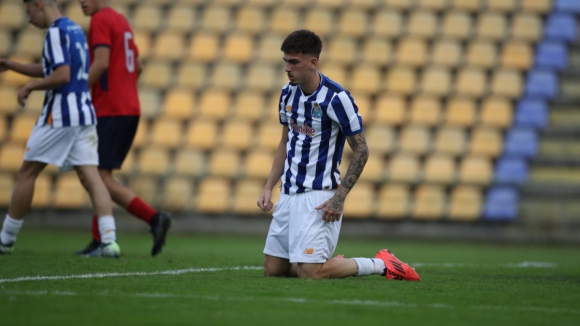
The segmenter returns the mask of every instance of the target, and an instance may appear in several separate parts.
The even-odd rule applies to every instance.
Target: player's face
[[[97,0],[79,0],[82,10],[85,15],[90,16],[94,14],[100,9],[98,5]]]
[[[312,72],[316,70],[316,66],[317,60],[314,56],[300,53],[285,53],[283,58],[286,63],[285,68],[289,81],[291,85],[299,85],[304,83],[310,79],[312,75]]]
[[[39,28],[46,28],[46,21],[44,13],[42,9],[43,5],[42,0],[36,0],[34,1],[26,2],[25,5],[26,9],[29,19],[29,23]]]

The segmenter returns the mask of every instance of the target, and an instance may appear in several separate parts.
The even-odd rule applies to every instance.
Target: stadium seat
[[[55,208],[62,209],[77,209],[88,206],[89,202],[89,198],[88,194],[82,185],[76,173],[70,172],[59,176],[56,180],[54,199],[53,203]]]
[[[251,179],[242,179],[237,182],[234,191],[233,199],[232,208],[233,213],[240,214],[253,214],[251,215],[266,214],[256,204],[257,199],[259,198],[264,188],[264,182],[259,180]]]
[[[129,188],[135,192],[141,199],[150,205],[156,208],[158,200],[162,197],[158,195],[159,193],[159,183],[157,178],[150,176],[139,175],[130,178],[128,184]]]
[[[446,154],[450,154],[454,156],[459,156],[464,152],[466,143],[466,136],[465,131],[461,128],[456,127],[452,126],[446,127],[441,127],[437,129],[434,142],[434,151],[438,153]]]
[[[79,3],[71,2],[66,7],[64,11],[64,15],[68,17],[73,21],[79,25],[86,33],[90,25],[90,16],[85,16]]]
[[[199,111],[201,116],[209,118],[218,119],[224,119],[228,116],[231,106],[231,101],[229,93],[227,91],[219,89],[209,89],[202,93],[199,105]],[[227,78],[226,73],[222,77]]]
[[[484,12],[479,15],[478,19],[477,30],[476,35],[480,38],[487,39],[495,41],[501,40],[505,38],[507,29],[506,30],[507,23],[505,15],[499,13],[493,12]]]
[[[373,155],[377,155],[381,157],[385,154],[392,152],[394,148],[395,138],[395,133],[393,129],[388,126],[375,124],[369,127],[365,127],[365,136],[369,150]]]
[[[546,127],[549,121],[549,109],[547,103],[544,101],[531,98],[523,98],[518,102],[516,106],[515,119],[515,126],[528,127],[539,129]]]
[[[242,92],[238,93],[235,99],[234,104],[234,118],[243,121],[252,122],[260,120],[264,118],[265,99],[263,94],[253,91],[251,92]],[[275,110],[275,108],[270,108],[268,109]]]
[[[259,149],[248,152],[245,158],[244,169],[244,176],[248,178],[254,178],[267,179],[270,173],[272,166],[274,158],[274,152],[270,150]]]
[[[8,133],[7,134],[8,126],[8,120],[7,116],[0,114],[0,142],[2,142],[8,137],[6,137]]]
[[[168,12],[166,22],[166,28],[169,30],[178,32],[185,33],[192,31],[196,26],[198,20],[196,16],[196,11],[194,6],[180,5],[171,6]]]
[[[173,172],[178,175],[200,177],[205,173],[206,167],[204,155],[200,150],[192,149],[180,149],[176,151],[176,153]]]
[[[257,147],[263,149],[272,150],[276,150],[280,142],[282,134],[283,126],[276,122],[268,121],[266,120],[261,123],[258,130]]]
[[[517,189],[510,187],[498,186],[490,188],[487,192],[485,200],[483,215],[483,220],[510,221],[516,219],[519,213],[519,195]]]
[[[371,10],[376,8],[377,4],[375,0],[347,0],[347,3],[350,8],[356,8],[359,10]]]
[[[465,68],[458,71],[455,83],[455,87],[456,93],[460,95],[464,95],[470,97],[480,97],[486,92],[487,86],[487,79],[485,73],[481,69],[473,68]]]
[[[240,155],[236,152],[231,150],[225,149],[213,149],[211,153],[210,153],[208,165],[209,169],[209,174],[212,176],[233,178],[237,177],[240,171],[241,162],[240,159]]]
[[[420,155],[425,153],[429,150],[430,142],[430,134],[429,130],[425,127],[417,125],[407,125],[402,128],[399,135],[399,150],[404,152],[416,154]]]
[[[335,37],[329,42],[328,49],[328,59],[335,62],[342,64],[350,64],[355,62],[357,54],[360,51],[354,39],[350,37]]]
[[[467,47],[466,56],[466,61],[468,65],[478,67],[487,68],[491,68],[495,66],[497,57],[497,53],[496,46],[492,42],[485,40],[476,40],[469,43]]]
[[[377,200],[377,215],[379,218],[390,219],[401,219],[409,215],[410,209],[410,200],[409,187],[404,184],[398,184],[388,183],[382,185]]]
[[[459,180],[461,183],[482,185],[486,185],[491,182],[493,173],[492,168],[492,164],[490,160],[484,157],[474,156],[467,156],[461,160],[459,168]]]
[[[381,81],[381,75],[379,70],[375,66],[367,65],[363,64],[354,68],[352,75],[349,79],[352,80],[351,86],[351,90],[355,92],[359,92],[365,94],[375,94],[379,90],[379,86]]]
[[[439,40],[435,40],[434,42],[431,59],[431,62],[436,65],[447,67],[455,67],[461,64],[463,57],[462,52],[462,48],[459,42],[455,40],[451,39],[441,39]]]
[[[270,19],[269,30],[273,33],[286,35],[292,32],[297,29],[300,21],[300,18],[297,10],[295,7],[287,6],[280,6],[273,9]],[[278,51],[281,43],[278,46]]]
[[[373,34],[379,37],[392,38],[399,37],[400,33],[401,34],[403,22],[403,18],[400,12],[395,11],[391,10],[382,10],[374,14],[372,22],[372,28]]]
[[[0,173],[0,207],[8,207],[10,203],[12,192],[14,188],[15,180],[15,175],[11,173]]]
[[[253,140],[253,128],[251,124],[245,121],[235,120],[227,120],[224,124],[220,133],[221,135],[220,144],[222,148],[230,149],[239,151],[248,149],[250,147]]]
[[[424,67],[421,83],[421,92],[442,97],[447,95],[450,91],[451,87],[451,75],[450,71],[444,68],[438,67]]]
[[[247,4],[252,6],[263,7],[265,8],[274,6],[276,4],[280,1],[278,0],[247,0]]]
[[[3,171],[15,172],[19,169],[23,162],[25,151],[25,145],[21,143],[8,142],[4,142],[0,147],[0,170]]]
[[[334,30],[334,26],[335,18],[333,14],[330,10],[318,7],[313,9],[307,10],[304,18],[304,26],[305,28],[313,31],[321,37],[325,37],[330,35]]]
[[[535,12],[540,13],[545,13],[549,12],[552,8],[552,1],[554,0],[521,0],[520,6],[523,10]]]
[[[264,10],[258,7],[252,6],[243,6],[239,8],[236,14],[236,30],[240,32],[247,33],[253,35],[259,34],[263,29],[265,25],[265,19]]]
[[[358,181],[356,186],[352,188],[347,197],[344,204],[343,217],[347,219],[352,218],[367,218],[371,216],[375,213],[376,196],[373,184],[368,182]]]
[[[456,170],[456,165],[453,157],[449,155],[445,154],[435,154],[426,158],[423,170],[423,181],[429,183],[433,183],[450,184],[454,182],[456,178],[455,172]]]
[[[162,192],[161,191],[162,197],[160,205],[164,208],[176,212],[187,211],[193,209],[193,185],[191,180],[187,178],[177,177],[172,177],[165,180]]]
[[[192,117],[193,113],[194,103],[195,98],[194,94],[196,94],[190,90],[186,89],[171,88],[166,94],[164,98],[162,108],[163,116],[171,118],[175,118],[179,119],[186,120]]]
[[[359,180],[364,181],[375,183],[379,183],[384,181],[386,171],[384,161],[382,157],[377,155],[370,155],[360,176]],[[343,166],[347,169],[349,167],[346,165]],[[343,173],[347,172],[345,170]]]
[[[226,61],[231,61],[242,64],[248,62],[251,58],[253,56],[254,46],[252,37],[246,34],[234,33],[227,36],[224,43],[223,49],[223,53],[222,58]]]
[[[416,5],[420,8],[429,10],[434,11],[440,11],[446,9],[448,0],[418,0]]]
[[[481,190],[477,187],[462,185],[455,187],[451,190],[448,217],[450,220],[459,221],[457,220],[466,221],[474,221],[480,218],[482,211],[483,202]]]
[[[389,181],[409,183],[417,182],[419,177],[420,165],[419,161],[416,156],[405,153],[398,153],[390,157],[388,168],[387,167]]]
[[[230,206],[230,191],[231,187],[229,179],[223,178],[208,178],[200,181],[199,190],[196,199],[196,210],[202,213],[208,213],[213,214],[224,213],[228,211]]]
[[[445,115],[445,122],[450,125],[465,127],[471,127],[475,123],[476,111],[476,106],[474,100],[468,98],[462,97],[454,97],[447,100],[447,107]]]
[[[208,150],[213,148],[216,144],[217,140],[218,128],[217,123],[213,119],[203,118],[199,118],[192,121],[189,125],[187,129],[186,136],[186,145],[193,148],[203,150]]]
[[[35,91],[30,94],[25,103],[25,112],[39,116],[42,111],[44,104],[45,96],[45,92],[39,91]],[[6,99],[6,102],[10,103],[12,99]],[[2,109],[0,109],[1,113]]]
[[[541,19],[538,15],[531,13],[521,13],[519,14],[515,14],[512,19],[512,24],[510,33],[512,38],[529,42],[535,42],[539,40],[542,36],[543,32],[543,24]]]
[[[13,45],[13,40],[12,33],[9,33],[9,30],[0,27],[0,56],[2,57],[6,57],[11,53]]]
[[[427,55],[427,44],[424,40],[417,38],[404,38],[399,41],[397,45],[396,55],[396,59],[399,64],[407,65],[414,67],[422,66],[426,63]]]
[[[383,4],[384,3],[386,7],[395,8],[399,10],[401,10],[410,9],[413,5],[414,0],[383,0]]]
[[[441,104],[438,98],[427,95],[421,95],[414,97],[411,101],[410,106],[410,110],[409,119],[411,123],[419,125],[432,126],[439,124],[442,114]]]
[[[505,139],[504,151],[505,155],[521,157],[531,158],[536,156],[538,152],[539,141],[539,137],[536,130],[528,128],[511,128],[507,133]]]
[[[149,61],[145,66],[144,64],[142,75],[139,81],[140,85],[148,88],[159,89],[164,89],[170,85],[173,74],[171,67],[168,62],[162,61]]]
[[[344,1],[342,0],[316,0],[312,1],[315,5],[316,6],[328,9],[334,10],[339,9],[344,5]]]
[[[153,53],[155,57],[160,59],[167,60],[177,60],[182,58],[185,50],[185,43],[184,36],[182,32],[178,32],[167,30],[159,33],[155,39],[155,43],[153,49]]]
[[[135,29],[149,32],[153,32],[159,30],[161,26],[162,22],[162,11],[160,7],[156,5],[150,4],[143,4],[136,7],[131,20],[132,24]],[[79,8],[81,7],[76,4],[71,4]]]
[[[414,197],[414,201],[411,215],[413,219],[422,220],[433,220],[438,219],[444,215],[446,204],[445,193],[443,187],[432,185],[419,185],[415,191]]]
[[[472,33],[472,19],[467,12],[459,11],[449,11],[444,14],[441,27],[442,35],[448,37],[463,40],[469,38]]]
[[[141,30],[134,30],[133,33],[134,42],[138,50],[138,57],[141,59],[147,59],[150,55],[152,51],[152,38],[149,31]]]
[[[148,141],[149,135],[149,125],[148,120],[144,118],[140,118],[135,136],[133,140],[133,148],[137,148],[142,146]]]
[[[140,104],[141,117],[150,118],[156,117],[159,113],[159,110],[161,106],[161,102],[160,95],[159,91],[151,89],[145,88],[139,88],[138,92],[138,96]]]
[[[469,148],[469,153],[476,156],[481,156],[495,158],[501,153],[502,149],[502,135],[500,130],[492,128],[481,127],[473,130],[472,133]]]
[[[358,108],[358,114],[362,117],[363,125],[368,125],[368,122],[374,121],[374,111],[371,104],[371,95],[365,92],[352,91],[350,95],[355,100],[355,104]]]
[[[20,88],[32,80],[32,78],[15,72],[11,70],[2,73],[1,80],[3,86],[12,86]],[[30,57],[14,55],[7,59],[11,61],[16,61],[20,63],[33,63],[34,61]],[[40,56],[40,53],[36,54]]]
[[[401,66],[396,66],[388,70],[386,77],[386,89],[391,92],[403,95],[408,95],[414,93],[416,86],[416,77],[415,73],[412,68]]]
[[[225,6],[216,4],[211,4],[204,8],[201,19],[201,29],[207,31],[222,33],[228,30],[231,21],[230,12],[229,8]]]
[[[569,13],[553,13],[547,17],[546,21],[546,25],[544,29],[544,36],[546,39],[562,41],[569,42],[574,42],[577,38],[578,33],[577,28],[578,26],[574,16]]]
[[[14,54],[20,56],[38,57],[41,55],[45,38],[45,34],[40,30],[36,28],[32,27],[28,27],[20,31],[15,39]],[[75,6],[79,6],[76,3]]]
[[[10,131],[8,139],[12,142],[17,143],[26,144],[33,129],[38,119],[38,115],[26,114],[19,114],[14,117]]]
[[[201,88],[205,85],[207,78],[207,68],[205,64],[194,62],[183,62],[176,70],[177,75],[175,82],[176,86],[190,89],[194,91]]]
[[[499,70],[495,70],[492,77],[491,84],[491,90],[492,94],[507,97],[511,99],[519,98],[522,94],[523,88],[522,74],[518,71],[506,69]]]
[[[259,61],[269,63],[282,63],[282,53],[280,49],[282,43],[285,37],[277,34],[262,34],[261,38],[259,43],[257,52]]]
[[[573,0],[555,0],[554,7],[555,11],[564,12],[569,12],[577,14],[580,14],[580,2]]]
[[[218,54],[219,46],[219,39],[217,35],[212,33],[200,32],[194,35],[193,35],[190,41],[189,51],[189,57],[195,61],[206,62],[214,61]]]
[[[182,138],[182,124],[181,120],[174,118],[163,118],[161,119],[157,119],[153,121],[152,129],[151,130],[152,132],[149,139],[149,145],[158,146],[165,148],[174,148],[181,144]]]
[[[546,99],[553,99],[558,95],[559,91],[559,85],[557,76],[554,72],[547,70],[529,70],[526,80],[525,89],[526,96],[541,98]]]
[[[536,67],[540,68],[549,69],[560,71],[564,70],[568,65],[568,52],[567,48],[564,43],[558,42],[549,41],[545,41],[538,44],[536,50],[535,61]]]
[[[495,183],[514,184],[524,184],[528,177],[529,172],[527,163],[524,159],[520,158],[512,157],[503,157],[498,159],[495,165],[494,178]]]
[[[501,56],[501,63],[503,67],[517,69],[522,70],[528,70],[533,63],[534,56],[531,45],[526,42],[508,42],[504,44]]]
[[[504,129],[512,125],[513,117],[513,109],[512,105],[510,101],[502,97],[488,97],[482,101],[481,108],[480,119],[480,123],[485,126],[500,128]]]
[[[238,88],[241,78],[241,68],[238,64],[230,62],[222,62],[214,65],[210,77],[210,85],[216,89],[229,90],[235,90]]]
[[[508,13],[516,10],[516,3],[520,0],[487,0],[486,3],[486,10],[501,12]]]
[[[32,201],[32,208],[46,208],[50,206],[53,201],[53,196],[52,183],[51,176],[43,172],[37,178],[35,183],[33,200]],[[11,191],[7,193],[11,195]]]
[[[481,8],[481,0],[452,0],[452,8],[465,11],[471,12],[475,12],[480,10]]]
[[[137,146],[132,146],[132,147],[127,154],[123,162],[120,170],[116,171],[113,171],[114,175],[118,174],[124,176],[133,174],[136,168],[135,157],[135,153]]]
[[[386,94],[377,98],[375,106],[375,118],[374,122],[380,124],[384,124],[396,126],[400,125],[405,121],[406,117],[407,107],[405,99],[402,96]]]
[[[364,41],[362,48],[362,60],[366,63],[382,66],[390,64],[392,60],[392,52],[391,43],[387,39],[375,37],[367,37]]]
[[[18,110],[20,106],[17,99],[18,91],[17,87],[8,86],[4,86],[0,85],[0,98],[2,98],[2,101],[0,101],[0,113],[10,114],[14,114]],[[6,74],[7,72],[3,73]],[[38,93],[40,92],[35,92]]]
[[[21,2],[9,1],[4,1],[0,5],[0,27],[4,27],[9,29],[16,30],[18,29],[27,22],[25,8]]]
[[[438,20],[436,14],[431,11],[415,10],[411,11],[407,22],[407,33],[412,36],[424,38],[430,38],[434,36],[437,30]]]
[[[147,175],[159,175],[159,176],[167,174],[169,171],[170,164],[169,151],[163,148],[159,147],[147,147],[142,149],[139,155],[138,164],[137,164],[139,173]]]
[[[366,35],[367,31],[367,15],[362,10],[358,9],[351,10],[343,10],[340,15],[338,26],[338,34],[351,37],[360,37]]]
[[[332,62],[326,62],[319,67],[319,71],[323,73],[323,74],[339,84],[344,87],[347,87],[348,83],[347,84],[348,79],[346,73],[346,69],[344,65]],[[282,81],[285,83],[288,81],[286,72],[282,69],[281,72],[283,77]]]

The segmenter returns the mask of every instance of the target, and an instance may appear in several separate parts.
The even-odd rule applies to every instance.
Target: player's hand
[[[327,222],[332,222],[339,221],[342,215],[344,206],[344,198],[340,198],[335,195],[324,203],[320,205],[315,208],[317,210],[324,210],[323,214],[322,219]]]
[[[27,84],[18,91],[18,102],[23,108],[25,105],[26,99],[27,99],[31,92],[30,88],[27,86],[30,84]]]
[[[0,58],[0,72],[4,72],[8,70],[9,70],[8,67],[8,60],[4,59],[5,58]]]
[[[257,202],[258,208],[259,206],[262,211],[266,212],[272,209],[274,205],[271,200],[272,192],[271,190],[265,189],[264,189],[260,197]]]

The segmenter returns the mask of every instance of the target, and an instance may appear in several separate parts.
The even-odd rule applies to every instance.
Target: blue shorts
[[[115,116],[111,117],[101,117],[97,119],[97,132],[99,140],[98,144],[99,164],[99,169],[107,170],[120,169],[132,145],[137,129],[139,120],[139,116]]]

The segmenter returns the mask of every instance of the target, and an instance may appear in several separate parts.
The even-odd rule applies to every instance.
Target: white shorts
[[[326,222],[322,220],[323,210],[316,210],[315,208],[329,199],[334,195],[335,190],[316,190],[294,195],[281,194],[273,213],[273,217],[265,244],[264,253],[271,256],[289,259],[290,263],[323,263],[332,256],[338,241],[342,219],[336,222]]]
[[[58,166],[62,172],[70,170],[75,166],[93,165],[98,166],[99,161],[98,156],[98,138],[95,125],[53,128],[49,125],[35,126],[27,143],[24,160],[41,162]]]

